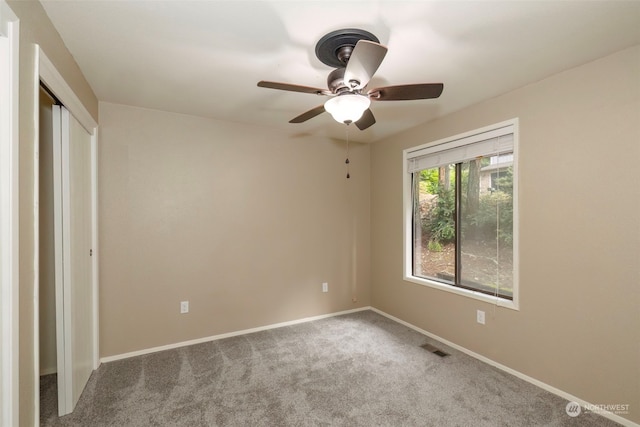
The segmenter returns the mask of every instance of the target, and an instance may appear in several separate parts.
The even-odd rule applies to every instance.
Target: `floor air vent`
[[[421,345],[422,348],[441,357],[445,357],[450,355],[449,354],[428,343]]]

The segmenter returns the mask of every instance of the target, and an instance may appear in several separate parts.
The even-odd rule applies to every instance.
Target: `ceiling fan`
[[[368,90],[367,85],[381,64],[387,52],[387,47],[380,44],[378,38],[365,30],[357,29],[342,29],[328,33],[320,39],[315,48],[316,55],[321,62],[335,68],[329,75],[327,81],[328,89],[324,89],[292,84],[268,81],[259,81],[257,86],[267,88],[320,95],[331,97],[324,104],[307,111],[292,119],[289,123],[302,123],[326,111],[330,113],[336,121],[347,124],[353,123],[363,131],[377,122],[370,108],[370,101],[388,101],[411,100],[439,98],[443,90],[443,83],[427,83],[380,87]]]

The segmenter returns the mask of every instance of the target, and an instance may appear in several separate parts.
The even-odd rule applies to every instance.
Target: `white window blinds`
[[[434,145],[422,146],[410,151],[406,153],[408,173],[411,173],[444,165],[462,162],[481,157],[493,156],[505,153],[513,152],[514,146],[514,125],[508,125],[503,127]]]

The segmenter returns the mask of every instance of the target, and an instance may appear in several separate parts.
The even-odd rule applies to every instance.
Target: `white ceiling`
[[[350,139],[365,142],[374,141],[630,46],[640,43],[640,1],[325,1],[241,1],[64,1],[42,0],[45,9],[100,101],[110,102],[282,129],[294,136],[311,134],[345,138],[345,128],[325,113],[302,124],[288,124],[289,119],[324,102],[325,97],[256,87],[258,80],[270,80],[324,88],[330,69],[315,57],[315,44],[325,33],[342,28],[360,28],[375,34],[390,50],[369,87],[415,83],[443,82],[445,92],[436,100],[377,102],[371,104],[378,123],[363,132],[354,127],[349,133]],[[616,76],[602,76],[603,81]]]

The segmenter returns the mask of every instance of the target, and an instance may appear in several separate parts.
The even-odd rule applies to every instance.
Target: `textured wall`
[[[640,47],[635,47],[554,76],[480,104],[475,105],[372,146],[372,305],[464,347],[594,404],[618,403],[631,405],[630,419],[640,422],[640,295],[638,266],[640,250],[640,190],[637,173],[640,149]],[[402,149],[514,118],[520,118],[520,311],[514,311],[402,280]],[[475,323],[476,309],[486,310],[486,326]]]
[[[289,138],[275,131],[190,116],[101,103],[99,163],[100,315],[101,356],[110,356],[172,343],[369,305],[369,161],[369,145],[351,146],[352,179],[345,179],[345,142],[305,137]],[[179,302],[190,300],[190,314],[179,314]],[[321,293],[321,282],[329,282],[329,293]]]

